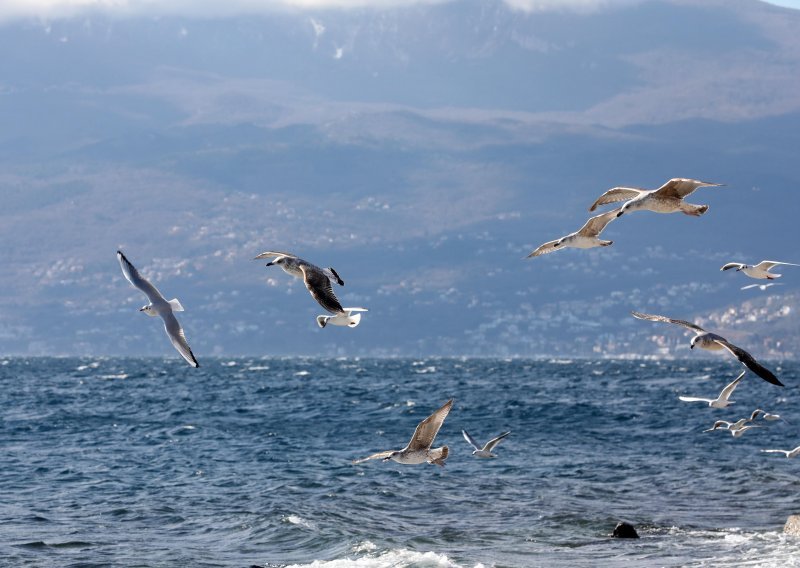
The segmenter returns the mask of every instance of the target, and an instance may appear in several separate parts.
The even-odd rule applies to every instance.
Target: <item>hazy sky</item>
[[[177,14],[189,16],[222,16],[271,10],[277,7],[300,7],[319,8],[323,7],[344,8],[371,6],[395,6],[407,4],[445,2],[450,0],[225,0],[21,0],[1,0],[0,5],[0,21],[31,17],[46,18],[55,18],[76,16],[87,10],[100,10],[120,16],[146,14]],[[590,11],[616,5],[633,3],[646,0],[504,0],[510,6],[527,11],[568,9]],[[800,0],[770,0],[772,4],[800,9]]]
[[[301,7],[318,8],[325,7],[338,8],[396,6],[420,3],[433,3],[446,2],[451,0],[7,0],[6,0],[1,0],[0,5],[0,20],[10,20],[29,17],[52,18],[68,17],[78,15],[87,10],[100,10],[120,16],[146,14],[158,15],[165,14],[179,14],[189,16],[220,16],[273,10],[277,7]],[[644,0],[504,0],[509,5],[526,11],[567,9],[591,11],[615,5],[636,3]]]

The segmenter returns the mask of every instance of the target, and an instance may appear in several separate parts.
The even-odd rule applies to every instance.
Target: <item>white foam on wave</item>
[[[310,372],[305,370],[303,370],[294,373],[294,376],[306,376],[310,374]]]
[[[753,531],[735,527],[720,529],[688,529],[672,525],[665,533],[670,536],[688,540],[684,544],[691,547],[694,555],[703,554],[707,543],[711,543],[714,549],[713,556],[706,557],[709,566],[761,568],[790,567],[800,566],[796,557],[797,549],[792,538],[780,531]],[[674,553],[676,544],[673,540],[669,546]],[[721,547],[716,543],[720,542],[725,544]],[[657,534],[661,531],[653,530]]]
[[[246,368],[247,371],[257,371],[268,370],[271,368],[268,366],[251,366]]]
[[[118,374],[109,374],[99,375],[99,377],[97,378],[110,380],[119,379],[126,379],[129,375],[125,373],[120,373]]]
[[[285,568],[405,568],[409,567],[420,568],[461,568],[459,564],[454,563],[445,555],[432,552],[419,552],[406,549],[388,550],[378,554],[370,554],[357,558],[345,558],[326,561],[316,560],[307,564],[297,564],[288,566]],[[475,568],[484,568],[479,563]]]
[[[307,529],[312,530],[316,529],[316,525],[312,522],[301,517],[297,515],[292,514],[283,517],[282,521],[295,525],[300,526]]]

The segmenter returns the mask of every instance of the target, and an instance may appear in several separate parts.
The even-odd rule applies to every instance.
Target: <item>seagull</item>
[[[614,241],[606,240],[602,240],[598,238],[600,234],[610,222],[616,218],[620,208],[592,217],[577,231],[560,238],[543,244],[529,254],[526,258],[529,258],[553,252],[562,248],[577,248],[584,249],[611,245]]]
[[[123,274],[128,281],[147,296],[150,303],[138,310],[152,317],[159,316],[163,319],[166,332],[173,346],[192,367],[200,367],[187,341],[183,330],[173,312],[185,310],[177,299],[166,301],[160,292],[147,279],[143,278],[122,252],[118,250],[117,255]]]
[[[361,459],[353,460],[355,464],[374,459],[391,460],[401,464],[417,464],[426,462],[444,467],[450,449],[446,445],[435,449],[431,449],[434,440],[453,404],[453,399],[451,399],[427,418],[420,422],[407,446],[401,450],[380,452]]]
[[[761,416],[764,420],[768,421],[772,421],[781,420],[782,418],[779,414],[768,413],[761,409],[755,409],[751,415],[750,421],[754,421]]]
[[[723,389],[716,399],[694,398],[696,397],[679,396],[679,400],[686,402],[706,402],[710,408],[724,408],[735,403],[729,399],[733,392],[745,375],[747,371],[745,369],[739,376],[726,386]]]
[[[497,444],[510,434],[510,431],[505,432],[487,442],[483,447],[479,446],[478,444],[466,430],[462,430],[462,434],[465,439],[474,449],[472,455],[481,458],[493,458],[497,456],[491,452]]]
[[[745,290],[754,288],[758,287],[761,291],[765,291],[768,288],[774,286],[780,286],[780,283],[768,282],[770,283],[758,284],[752,284],[741,287],[741,290]]]
[[[651,315],[632,311],[632,315],[639,319],[669,323],[681,326],[695,332],[695,336],[691,339],[690,348],[692,349],[696,346],[708,350],[716,350],[725,349],[733,355],[747,368],[769,383],[779,386],[784,386],[771,371],[760,364],[746,351],[734,345],[719,335],[706,331],[698,325],[685,321],[658,315]]]
[[[762,452],[769,453],[783,453],[788,458],[792,458],[797,457],[800,453],[800,446],[799,446],[792,450],[770,449],[761,450]]]
[[[338,300],[332,289],[332,281],[337,282],[340,286],[344,286],[344,282],[333,268],[320,268],[296,256],[289,253],[273,251],[266,251],[256,256],[255,259],[275,258],[266,264],[267,267],[275,265],[279,266],[287,273],[298,278],[302,278],[312,297],[325,309],[336,316],[349,316]],[[325,327],[318,318],[317,320],[321,327]]]
[[[317,316],[317,322],[320,328],[324,328],[329,324],[339,326],[355,327],[359,324],[361,317],[361,312],[369,311],[365,308],[355,307],[346,307],[342,308],[345,313],[334,316],[322,315]]]
[[[647,210],[659,213],[673,213],[679,211],[690,216],[700,216],[708,210],[708,205],[696,205],[685,202],[684,198],[691,194],[699,187],[718,186],[724,185],[685,178],[673,178],[656,190],[650,190],[628,187],[617,187],[610,189],[603,194],[592,204],[589,211],[594,211],[598,206],[621,201],[626,201],[617,214],[617,218],[625,213],[640,210]]]
[[[800,266],[799,264],[775,261],[764,260],[759,263],[751,266],[746,264],[733,262],[723,265],[720,270],[725,271],[731,269],[735,269],[742,272],[749,277],[757,279],[766,279],[771,280],[782,276],[768,271],[772,268],[779,265],[794,266]]]
[[[756,425],[748,425],[740,424],[741,420],[734,423],[722,420],[717,420],[712,428],[702,431],[705,432],[709,432],[721,429],[729,430],[734,437],[738,437],[742,436],[744,432],[752,428],[761,427]],[[741,419],[746,421],[748,419]]]

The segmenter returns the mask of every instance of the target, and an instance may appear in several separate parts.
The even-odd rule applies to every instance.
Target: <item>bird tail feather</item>
[[[441,467],[445,467],[445,461],[449,454],[449,450],[448,446],[444,446],[439,448],[433,449],[429,451],[429,463],[437,465]]]

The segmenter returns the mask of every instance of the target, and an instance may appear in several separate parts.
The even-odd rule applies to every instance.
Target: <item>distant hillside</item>
[[[630,309],[703,319],[768,356],[797,357],[800,341],[796,322],[800,269],[787,268],[779,288],[740,291],[750,280],[718,269],[725,261],[797,260],[800,173],[796,166],[800,135],[800,26],[799,13],[753,1],[637,2],[590,12],[519,12],[496,0],[460,0],[388,9],[280,11],[268,16],[223,19],[82,17],[68,20],[10,22],[0,26],[0,242],[0,352],[28,354],[173,354],[159,324],[135,311],[145,300],[124,281],[113,253],[119,248],[170,297],[179,297],[187,311],[180,316],[197,357],[214,354],[593,356],[611,354],[673,354],[683,337],[632,319]],[[521,259],[537,245],[580,228],[595,197],[614,185],[656,187],[675,175],[726,183],[725,187],[700,189],[689,200],[711,206],[702,218],[641,213],[613,222],[603,235],[615,243],[604,250],[559,252],[531,260]],[[334,266],[347,284],[337,291],[344,304],[370,307],[358,329],[318,329],[313,318],[321,312],[300,282],[250,259],[264,249],[289,250],[323,266]],[[715,314],[748,314],[769,309],[745,324]]]

